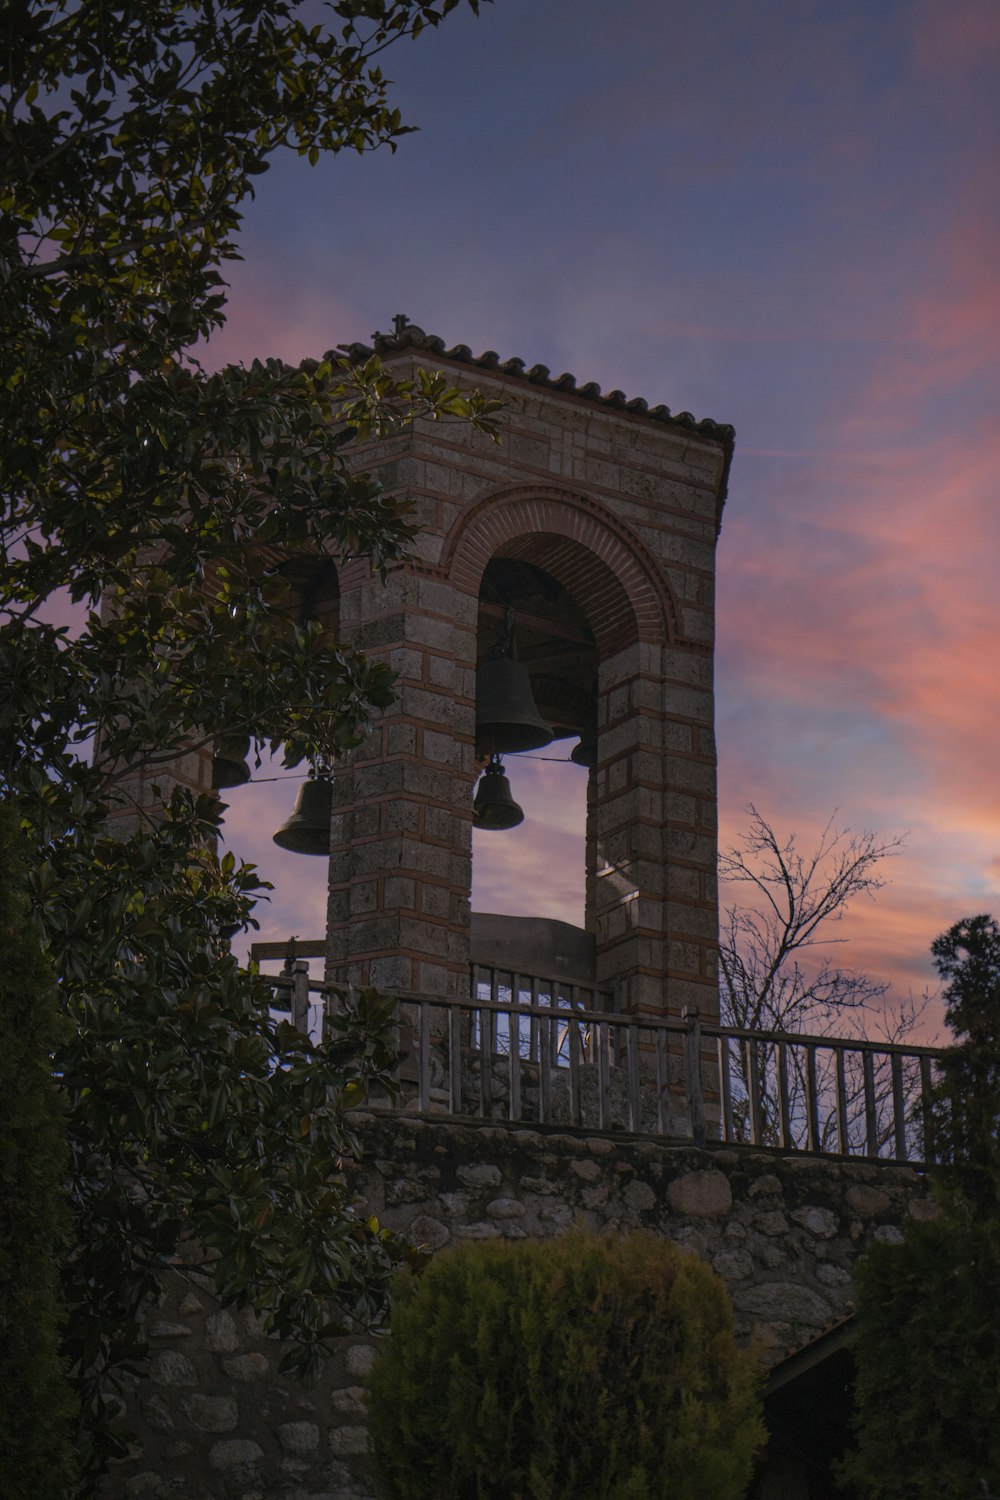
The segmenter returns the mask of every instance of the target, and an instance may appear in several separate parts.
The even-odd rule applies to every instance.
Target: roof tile
[[[339,346],[339,351],[360,362],[375,353],[384,358],[410,349],[422,351],[487,372],[496,372],[554,390],[570,393],[614,410],[620,410],[710,437],[721,443],[731,453],[735,432],[731,425],[717,422],[709,418],[698,420],[689,411],[674,414],[663,403],[652,407],[641,397],[629,399],[620,389],[604,395],[596,381],[577,386],[575,376],[566,372],[553,379],[547,366],[539,364],[527,368],[524,360],[515,357],[502,361],[496,351],[488,350],[475,357],[468,345],[458,344],[449,348],[439,336],[427,333],[417,325],[397,320],[400,325],[392,334],[376,333],[370,346],[358,342]]]

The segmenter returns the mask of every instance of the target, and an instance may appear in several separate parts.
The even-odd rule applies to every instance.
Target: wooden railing
[[[934,1160],[929,1100],[939,1054],[933,1049],[826,1036],[750,1031],[701,1021],[692,1011],[679,1018],[634,1017],[610,1010],[611,994],[577,986],[476,968],[472,999],[399,995],[399,1097],[391,1107],[513,1124],[629,1133],[702,1146],[714,1143],[920,1165]],[[280,976],[270,976],[278,1003],[290,1008],[296,1026],[317,1031],[328,998],[325,987],[311,980],[301,959]]]

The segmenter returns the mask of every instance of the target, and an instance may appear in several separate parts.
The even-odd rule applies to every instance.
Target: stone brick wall
[[[712,1265],[729,1287],[741,1336],[755,1337],[766,1358],[773,1361],[852,1311],[852,1266],[872,1240],[897,1240],[908,1220],[934,1214],[924,1179],[911,1169],[717,1148],[701,1151],[646,1141],[436,1122],[404,1116],[369,1116],[362,1123],[368,1158],[355,1170],[365,1210],[435,1251],[470,1239],[551,1237],[575,1226],[614,1231],[642,1227],[682,1244]],[[315,1389],[307,1389],[279,1373],[280,1346],[262,1336],[253,1316],[219,1311],[192,1256],[165,1275],[160,1305],[149,1310],[150,1374],[132,1393],[133,1453],[108,1479],[104,1500],[364,1500],[371,1492],[366,1475],[363,1379],[374,1357],[377,1339],[344,1337]]]
[[[400,701],[379,720],[366,746],[337,769],[328,925],[328,977],[429,994],[467,994],[478,599],[484,569],[494,556],[529,561],[552,575],[586,612],[598,653],[598,764],[591,774],[587,836],[587,928],[596,934],[598,984],[616,987],[622,1010],[655,1013],[695,1005],[707,1017],[717,1012],[716,800],[713,683],[715,549],[731,449],[731,430],[652,417],[641,404],[584,398],[563,383],[529,382],[518,369],[468,367],[413,328],[379,351],[395,374],[407,378],[428,365],[503,401],[500,445],[460,427],[428,422],[360,451],[357,463],[408,502],[421,529],[413,560],[381,582],[357,562],[342,569],[341,627],[345,637],[399,671]]]

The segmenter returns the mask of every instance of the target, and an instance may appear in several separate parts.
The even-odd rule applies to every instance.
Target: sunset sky
[[[888,887],[843,923],[841,959],[918,991],[932,980],[928,943],[957,917],[1000,908],[1000,420],[1000,3],[992,0],[499,0],[477,20],[464,13],[385,58],[404,118],[421,128],[392,155],[332,160],[312,169],[289,156],[261,180],[232,277],[228,327],[209,349],[214,363],[274,354],[292,362],[388,327],[397,311],[449,342],[490,349],[736,426],[736,454],[718,555],[718,732],[722,842],[743,828],[748,802],[808,845],[836,807],[840,824],[908,836],[904,852],[887,866]],[[475,908],[582,919],[583,774],[576,767],[519,758],[510,775],[527,820],[515,833],[476,836]],[[231,845],[277,884],[262,936],[321,936],[324,920],[324,865],[280,853],[269,841],[295,789],[261,783],[232,795]]]

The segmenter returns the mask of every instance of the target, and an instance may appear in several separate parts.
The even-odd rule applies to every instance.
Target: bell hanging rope
[[[473,807],[473,827],[485,830],[501,831],[518,826],[524,819],[523,809],[513,800],[509,781],[498,756],[494,755],[485,769],[477,787]]]
[[[328,772],[312,770],[308,779],[299,788],[291,814],[273,835],[273,842],[279,847],[293,853],[322,856],[329,855],[332,808],[332,784]]]
[[[502,637],[491,655],[479,663],[477,670],[476,722],[476,742],[481,752],[495,755],[521,752],[541,748],[552,741],[552,728],[542,718],[535,703],[527,668],[518,662],[514,637],[514,611],[508,608]]]

